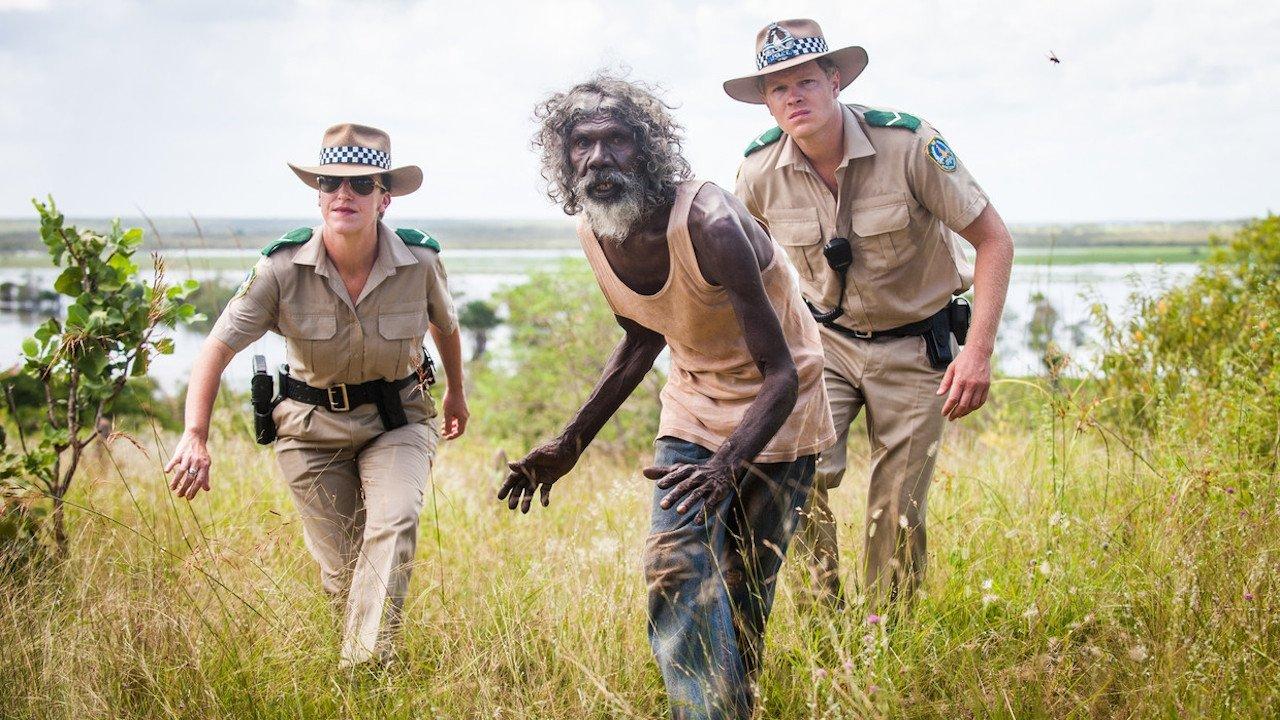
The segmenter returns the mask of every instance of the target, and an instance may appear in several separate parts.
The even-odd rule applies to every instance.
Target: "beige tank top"
[[[578,236],[600,286],[614,313],[664,335],[671,352],[671,369],[663,392],[659,436],[673,436],[715,450],[731,435],[760,391],[763,380],[750,354],[725,288],[709,284],[700,273],[687,225],[690,206],[704,182],[688,180],[678,188],[667,231],[671,267],[665,285],[653,296],[636,293],[617,277],[585,220],[579,225]],[[796,278],[781,247],[774,243],[772,262],[761,272],[766,294],[779,319],[799,376],[799,395],[791,415],[754,461],[782,462],[821,452],[833,443],[835,436],[823,380],[823,356],[818,328],[803,303]]]

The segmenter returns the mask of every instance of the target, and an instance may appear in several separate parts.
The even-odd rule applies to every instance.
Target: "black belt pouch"
[[[400,394],[394,383],[384,382],[379,385],[376,405],[385,430],[392,430],[406,425],[408,421]]]

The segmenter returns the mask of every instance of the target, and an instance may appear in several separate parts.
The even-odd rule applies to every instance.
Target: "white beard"
[[[628,193],[614,202],[602,203],[587,197],[582,198],[581,203],[588,225],[597,237],[610,239],[620,246],[642,218],[644,211],[641,198],[634,194]]]

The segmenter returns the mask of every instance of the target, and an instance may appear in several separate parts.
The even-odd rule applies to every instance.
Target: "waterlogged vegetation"
[[[640,475],[655,424],[657,373],[646,382],[570,477],[558,484],[551,508],[514,516],[494,501],[503,462],[556,429],[589,388],[618,333],[585,272],[570,269],[535,275],[501,297],[516,350],[501,362],[482,359],[471,365],[472,429],[441,451],[424,513],[402,657],[390,672],[347,675],[336,671],[337,630],[302,542],[298,519],[267,450],[252,445],[243,399],[223,396],[212,429],[214,491],[190,505],[172,500],[159,470],[175,436],[149,421],[131,422],[129,437],[90,448],[66,502],[72,553],[65,561],[11,565],[0,577],[0,709],[13,717],[653,718],[665,713],[661,680],[648,654],[641,558],[651,487]],[[840,613],[800,612],[794,603],[795,567],[783,580],[772,620],[760,693],[765,718],[1274,718],[1280,711],[1280,333],[1280,218],[1268,217],[1215,244],[1195,278],[1159,295],[1137,297],[1134,319],[1116,325],[1099,312],[1105,350],[1098,374],[1062,375],[1064,351],[1045,338],[1042,376],[998,380],[990,407],[949,428],[929,504],[930,574],[915,606],[883,617],[854,602]],[[865,494],[854,480],[834,493],[847,579],[856,578]],[[873,448],[855,431],[850,476],[864,478]]]

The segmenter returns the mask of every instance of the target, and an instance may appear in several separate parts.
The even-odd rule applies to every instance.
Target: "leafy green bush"
[[[47,421],[31,439],[19,434],[20,448],[2,447],[5,462],[20,460],[21,472],[14,475],[27,489],[52,499],[52,532],[59,553],[65,555],[69,544],[64,525],[64,498],[76,474],[84,450],[102,437],[103,421],[121,399],[130,379],[146,376],[152,356],[173,353],[173,339],[161,336],[164,329],[197,319],[196,310],[185,298],[199,286],[193,279],[173,286],[163,280],[163,264],[157,255],[151,282],[142,280],[133,258],[144,238],[140,229],[123,230],[117,220],[106,234],[70,227],[51,199],[48,204],[33,202],[41,220],[41,238],[54,266],[62,270],[54,282],[54,290],[70,299],[64,319],[50,318],[37,327],[33,335],[22,342],[23,365],[20,371],[43,386],[40,406]]]
[[[1194,279],[1158,297],[1134,297],[1138,311],[1132,321],[1116,326],[1099,313],[1107,349],[1102,364],[1102,387],[1113,417],[1135,425],[1151,437],[1213,460],[1204,463],[1214,474],[1230,473],[1244,477],[1276,473],[1280,422],[1280,217],[1272,215],[1246,225],[1228,240],[1214,239],[1211,253]]]
[[[484,435],[496,443],[511,443],[507,450],[519,454],[533,444],[554,437],[586,399],[623,334],[587,266],[580,262],[567,262],[554,272],[534,272],[526,283],[502,291],[494,298],[506,308],[511,350],[501,360],[473,363],[470,368],[472,385],[471,398],[473,416],[483,419]],[[660,409],[658,398],[664,379],[659,370],[654,370],[599,435],[593,445],[613,451],[646,449],[654,438]]]

